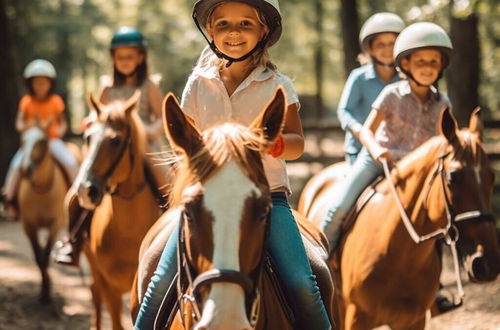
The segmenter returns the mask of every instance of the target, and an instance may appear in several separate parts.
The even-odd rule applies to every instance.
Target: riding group
[[[453,48],[447,32],[431,21],[406,25],[398,15],[386,12],[372,15],[362,26],[359,39],[363,51],[362,66],[352,71],[344,87],[337,111],[345,136],[346,163],[331,165],[311,179],[302,192],[297,213],[289,204],[290,186],[285,161],[299,158],[304,150],[304,137],[299,114],[300,104],[291,79],[279,71],[267,51],[282,35],[282,19],[278,0],[197,0],[191,17],[207,42],[185,86],[180,104],[170,92],[163,100],[159,87],[148,78],[146,40],[137,28],[120,27],[111,40],[110,52],[113,62],[113,84],[104,88],[98,100],[89,95],[90,114],[84,121],[84,156],[82,162],[61,140],[67,127],[62,99],[54,93],[56,71],[50,62],[40,59],[30,62],[23,73],[29,93],[20,100],[16,125],[23,142],[12,160],[4,190],[5,213],[21,218],[43,276],[41,300],[50,301],[50,282],[46,268],[58,229],[68,220],[70,238],[56,244],[55,258],[58,263],[77,266],[83,248],[93,275],[92,291],[94,307],[93,326],[100,328],[102,303],[108,308],[114,329],[121,329],[122,294],[132,290],[131,308],[135,329],[369,329],[385,324],[394,329],[424,329],[427,311],[443,312],[459,305],[463,297],[459,266],[465,267],[471,281],[484,282],[494,280],[500,270],[500,254],[491,207],[494,174],[481,143],[482,133],[478,110],[473,111],[468,128],[458,129],[448,97],[439,91],[438,82],[450,61]],[[442,248],[449,244],[455,264],[458,298],[451,302],[439,292]],[[155,154],[164,150],[164,131],[172,147],[169,157],[160,164]],[[49,240],[43,248],[38,241],[37,229],[50,228]]]

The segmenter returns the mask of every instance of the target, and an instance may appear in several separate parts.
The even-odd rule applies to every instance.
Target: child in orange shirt
[[[19,104],[18,114],[16,120],[16,127],[17,131],[22,132],[38,122],[42,123],[52,121],[52,123],[47,130],[50,151],[54,157],[64,168],[69,179],[73,182],[78,170],[78,164],[76,160],[67,150],[64,143],[61,139],[67,128],[67,124],[63,114],[65,106],[61,97],[53,92],[56,75],[56,71],[51,63],[42,59],[38,59],[29,63],[24,72],[24,76],[29,94],[23,96]],[[12,159],[6,179],[4,189],[5,211],[6,215],[16,219],[17,217],[17,210],[15,200],[20,179],[20,175],[19,168],[22,157],[22,151],[19,149]]]

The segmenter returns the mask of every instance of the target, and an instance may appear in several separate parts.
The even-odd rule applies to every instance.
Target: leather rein
[[[446,227],[438,229],[430,233],[422,235],[417,232],[412,222],[406,212],[398,195],[395,184],[393,183],[388,163],[385,159],[382,162],[385,176],[389,184],[390,189],[396,203],[404,225],[409,235],[416,244],[420,244],[429,240],[443,238],[445,242],[450,248],[454,263],[454,268],[457,286],[458,298],[455,300],[458,307],[463,303],[464,294],[463,287],[461,282],[458,255],[456,245],[459,238],[459,232],[456,226],[456,223],[465,221],[476,220],[483,218],[487,220],[494,220],[494,216],[491,211],[477,209],[460,213],[456,212],[448,194],[448,189],[450,189],[450,182],[446,179],[447,173],[444,164],[444,159],[450,154],[443,151],[439,157],[438,162],[428,185],[427,195],[428,195],[433,182],[439,174],[443,192],[447,222]]]

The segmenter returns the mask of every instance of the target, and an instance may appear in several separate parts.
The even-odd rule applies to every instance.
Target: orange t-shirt
[[[62,98],[58,95],[52,94],[45,100],[41,101],[37,100],[30,95],[26,95],[21,98],[19,105],[19,111],[23,111],[23,120],[27,121],[33,119],[36,115],[42,122],[51,120],[54,117],[58,117],[63,112],[65,107]],[[57,132],[60,124],[61,123],[57,120],[53,122],[48,130],[48,138],[60,138]]]

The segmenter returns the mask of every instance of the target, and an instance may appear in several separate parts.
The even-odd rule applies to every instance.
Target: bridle
[[[118,187],[111,187],[106,183],[111,176],[118,165],[122,160],[125,152],[127,148],[129,148],[132,143],[131,127],[127,125],[127,129],[125,141],[121,144],[120,149],[116,156],[111,163],[111,165],[106,171],[104,175],[99,177],[93,176],[92,180],[94,184],[105,192],[115,197],[127,200],[130,200],[138,193],[147,185],[146,181],[142,181],[130,194],[121,194]],[[131,172],[134,167],[136,161],[133,153],[131,151],[129,154]]]
[[[259,317],[261,304],[261,296],[258,288],[258,284],[261,280],[264,266],[265,252],[263,249],[259,262],[250,275],[240,271],[229,269],[213,269],[197,274],[188,260],[187,255],[184,228],[184,224],[186,220],[186,215],[184,211],[181,211],[179,225],[177,257],[178,272],[177,283],[178,304],[181,315],[185,315],[183,303],[191,303],[193,312],[191,316],[195,322],[199,322],[202,315],[200,305],[200,297],[201,289],[214,283],[232,283],[238,285],[244,290],[247,309],[247,317],[252,328],[255,328]],[[266,222],[264,246],[268,235],[270,224],[270,219],[268,215]],[[183,323],[184,318],[180,317]]]
[[[459,238],[459,232],[456,225],[458,222],[483,220],[486,221],[494,221],[495,217],[491,211],[478,209],[460,213],[456,212],[448,192],[451,188],[448,178],[449,177],[444,165],[444,160],[449,156],[450,152],[445,152],[445,148],[443,147],[434,171],[428,183],[425,201],[429,195],[432,184],[439,174],[443,192],[447,222],[446,227],[438,229],[430,233],[422,235],[417,232],[406,212],[398,195],[394,184],[392,180],[388,164],[386,160],[382,161],[384,173],[399,210],[404,225],[411,238],[417,244],[433,239],[443,238],[445,242],[450,248],[453,256],[458,295],[458,307],[463,301],[464,293],[460,277],[458,255],[456,247],[456,243]]]

